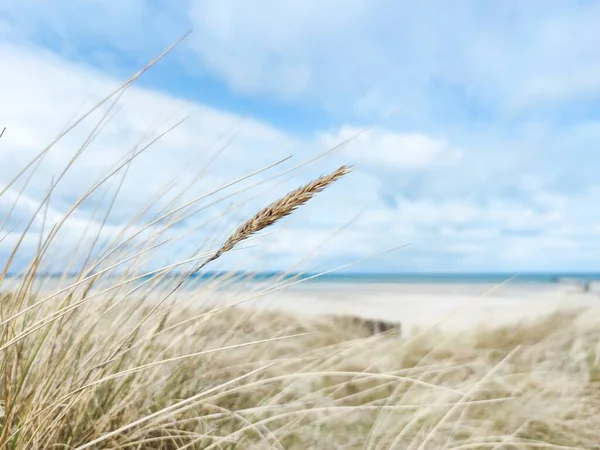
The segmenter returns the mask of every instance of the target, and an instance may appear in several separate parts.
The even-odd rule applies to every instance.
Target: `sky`
[[[145,255],[157,267],[189,256],[199,248],[212,249],[252,213],[294,188],[343,164],[354,164],[354,171],[289,218],[223,258],[219,267],[243,270],[309,270],[342,267],[342,271],[381,272],[600,272],[600,183],[597,170],[600,166],[600,3],[582,0],[413,2],[381,0],[259,0],[252,2],[185,0],[174,2],[163,0],[24,0],[0,5],[0,128],[7,127],[0,143],[0,217],[0,262],[6,261],[32,215],[44,204],[22,241],[12,267],[25,267],[53,223],[58,223],[92,183],[140,142],[147,142],[182,119],[186,119],[98,189],[64,222],[64,236],[49,269],[63,268],[73,251],[102,228],[100,243],[109,241],[174,178],[183,194],[161,197],[151,211],[207,196],[193,204],[200,209],[164,235],[175,241]],[[33,177],[23,176],[9,185],[24,165],[48,145],[68,125],[109,94],[190,29],[193,33],[127,89],[114,108],[109,100],[61,139],[41,160]],[[62,171],[106,112],[111,119],[63,177]],[[99,211],[122,184],[107,220]],[[53,180],[58,182],[48,202],[43,201]],[[349,139],[345,145],[323,156],[324,152]],[[233,184],[240,177],[260,171],[252,177]],[[382,255],[386,250],[405,245],[401,250]],[[141,230],[138,222],[128,230]]]

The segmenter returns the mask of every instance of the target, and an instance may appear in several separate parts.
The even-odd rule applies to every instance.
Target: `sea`
[[[573,272],[555,273],[330,273],[326,274],[266,272],[258,273],[226,272],[206,272],[199,274],[175,273],[158,277],[150,275],[128,275],[131,285],[160,287],[161,286],[173,286],[183,281],[181,288],[193,288],[210,283],[214,285],[237,285],[241,283],[267,285],[275,284],[304,285],[317,285],[328,284],[332,285],[373,284],[383,285],[390,284],[487,284],[495,285],[505,283],[516,284],[544,285],[557,284],[574,284],[587,289],[593,284],[600,282],[600,273],[577,273]],[[64,286],[76,281],[80,275],[70,274],[39,274],[35,281],[53,285],[59,282]],[[110,285],[124,280],[123,275],[100,275],[101,284]],[[0,290],[4,290],[21,279],[19,274],[8,275]]]

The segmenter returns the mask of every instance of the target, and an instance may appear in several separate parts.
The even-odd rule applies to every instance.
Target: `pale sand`
[[[291,286],[256,299],[256,293],[260,286],[244,283],[221,291],[209,291],[202,289],[192,292],[179,290],[176,301],[196,305],[241,303],[245,307],[272,309],[307,315],[352,315],[365,318],[401,323],[403,332],[412,330],[416,327],[421,329],[434,327],[444,330],[460,330],[473,329],[479,326],[494,327],[534,320],[558,311],[585,310],[579,320],[600,324],[600,289],[596,288],[587,293],[580,292],[576,287],[559,284],[535,284],[507,283],[503,285],[467,284],[361,284],[347,283],[341,284],[314,282]],[[156,300],[163,298],[166,292],[159,290],[151,293],[149,297]],[[43,290],[47,295],[59,287],[47,285]],[[122,295],[130,289],[123,288]],[[134,294],[129,299],[134,299],[138,296]]]
[[[360,317],[401,323],[404,330],[435,327],[446,330],[457,330],[472,329],[478,326],[503,326],[536,319],[560,311],[579,310],[586,311],[579,320],[600,322],[600,292],[583,293],[572,287],[561,285],[537,284],[511,284],[500,286],[477,284],[432,284],[428,285],[414,284],[335,284],[315,283],[276,292],[258,300],[254,300],[244,303],[248,306],[270,309],[278,309],[299,314],[318,315],[326,314],[343,315],[355,315]],[[219,300],[227,302],[248,298],[252,294],[241,291],[234,294],[218,293],[217,297],[224,296]]]

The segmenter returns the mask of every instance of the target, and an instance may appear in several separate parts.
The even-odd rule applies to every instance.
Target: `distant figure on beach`
[[[565,284],[578,286],[583,293],[587,293],[591,291],[592,284],[590,280],[571,278],[559,278],[555,280],[560,284]]]

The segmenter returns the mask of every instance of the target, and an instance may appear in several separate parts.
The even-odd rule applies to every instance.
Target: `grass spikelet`
[[[214,261],[224,253],[233,249],[236,245],[294,212],[299,207],[305,204],[317,194],[325,189],[339,179],[351,172],[351,167],[344,165],[327,175],[322,176],[290,192],[261,210],[237,228],[235,231],[215,253],[204,264]]]

